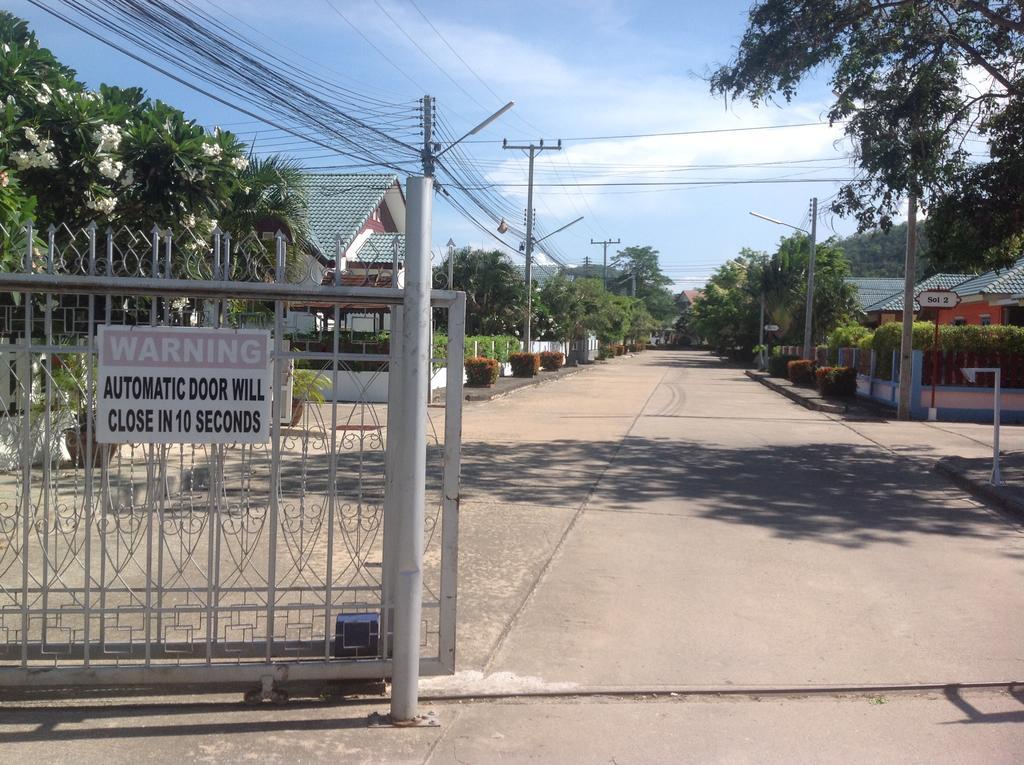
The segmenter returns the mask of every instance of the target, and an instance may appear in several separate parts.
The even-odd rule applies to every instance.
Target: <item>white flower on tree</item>
[[[205,155],[213,159],[219,159],[222,155],[222,149],[219,145],[215,144],[204,143],[202,149]]]
[[[230,164],[233,168],[240,171],[245,170],[249,165],[249,160],[245,157],[239,157],[231,158]]]
[[[86,202],[86,206],[91,209],[104,214],[109,215],[114,209],[117,203],[116,199],[112,197],[103,197],[95,198],[95,197]]]
[[[99,161],[98,170],[101,174],[110,179],[115,180],[120,176],[123,169],[123,163],[119,161],[115,161],[108,157]]]
[[[97,144],[97,151],[101,153],[103,152],[114,151],[118,148],[122,138],[121,130],[117,125],[109,124],[103,124],[98,129],[93,132],[92,137]]]
[[[126,187],[132,185],[134,182],[134,170],[131,168],[129,168],[122,178],[121,183],[121,187]]]
[[[35,95],[35,100],[41,105],[45,105],[50,103],[50,97],[43,93],[39,93]]]

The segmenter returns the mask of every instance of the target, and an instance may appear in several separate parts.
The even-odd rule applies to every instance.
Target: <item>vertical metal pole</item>
[[[442,485],[443,491],[442,541],[439,622],[439,659],[448,672],[455,672],[456,607],[458,564],[458,522],[460,498],[461,446],[462,430],[463,382],[461,375],[465,337],[465,293],[459,293],[454,304],[448,307],[448,353],[447,358],[448,380],[446,388],[444,458]]]
[[[1000,456],[999,452],[1000,444],[1001,397],[1000,387],[1001,381],[1001,368],[997,368],[995,372],[994,395],[994,425],[993,448],[993,465],[990,483],[995,486],[1000,486],[1004,484],[1001,479],[1000,466]]]
[[[533,240],[533,182],[536,147],[531,144],[529,150],[528,193],[526,215],[525,271],[526,302],[523,337],[524,343],[524,352],[532,352],[531,339],[532,309],[532,262]]]
[[[917,227],[917,197],[912,193],[908,200],[908,214],[905,259],[903,313],[900,355],[902,368],[910,369],[912,353],[912,338],[914,311],[914,283],[916,271]],[[911,374],[901,375],[900,379],[897,416],[899,420],[909,420],[911,416]]]
[[[936,394],[937,379],[939,371],[939,325],[940,311],[936,308],[934,318],[935,323],[933,341],[931,400],[928,416],[929,421],[937,421]]]
[[[421,625],[425,503],[427,402],[425,384],[430,366],[430,260],[432,179],[410,177],[407,183],[408,211],[405,296],[402,336],[403,391],[406,407],[402,421],[391,423],[401,427],[388,435],[393,451],[391,484],[399,517],[397,576],[395,583],[394,646],[391,704],[391,716],[394,721],[408,721],[416,717],[417,712]]]
[[[818,201],[815,196],[811,201],[811,227],[809,241],[808,279],[805,313],[805,321],[803,355],[803,359],[813,359],[812,351],[813,329],[813,315],[816,255],[816,241],[817,207]]]
[[[273,657],[275,632],[277,547],[280,504],[281,439],[281,406],[283,394],[283,369],[287,362],[283,357],[283,302],[276,299],[273,341],[273,374],[274,386],[271,419],[271,456],[269,538],[268,548],[266,619],[266,662],[271,662]],[[286,246],[284,234],[279,230],[275,236],[275,283],[285,283]]]
[[[21,635],[21,666],[27,668],[30,627],[29,598],[29,568],[31,530],[34,524],[31,495],[32,438],[31,415],[32,374],[31,369],[32,301],[32,292],[22,292],[24,316],[23,348],[19,351],[16,365],[18,381],[22,395],[20,400],[22,420],[21,425],[21,520],[22,542]],[[26,250],[24,254],[23,269],[26,274],[32,274],[34,232],[33,221],[29,220],[26,226]],[[44,612],[43,621],[47,618]]]
[[[766,356],[766,350],[764,346],[765,336],[764,338],[765,326],[765,294],[762,287],[760,295],[759,330],[759,344],[760,348],[759,357],[759,365],[761,370],[767,369]]]

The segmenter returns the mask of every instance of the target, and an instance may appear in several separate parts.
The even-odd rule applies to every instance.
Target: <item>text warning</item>
[[[96,434],[99,443],[257,443],[269,440],[272,393],[272,372],[269,331],[170,327],[136,327],[100,325],[98,333],[98,362]]]

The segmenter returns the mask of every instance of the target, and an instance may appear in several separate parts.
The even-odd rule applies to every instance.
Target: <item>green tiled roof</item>
[[[939,273],[927,278],[915,285],[914,290],[915,295],[924,290],[935,289],[955,289],[961,295],[966,294],[959,289],[963,283],[974,278],[971,274],[955,274]],[[903,308],[902,280],[897,280],[901,285],[898,293],[883,299],[865,308],[865,312],[902,312]],[[914,312],[920,310],[920,306],[915,299],[914,306]]]
[[[962,295],[979,294],[1024,294],[1024,257],[1008,268],[993,270],[971,278],[970,280],[960,285],[957,291]]]
[[[896,278],[869,278],[851,277],[844,280],[856,288],[861,309],[866,311],[868,307],[878,302],[889,298],[902,290],[904,280]]]
[[[398,254],[400,263],[404,263],[405,255],[405,235],[394,233],[372,233],[364,242],[352,259],[361,262],[375,263],[379,262],[392,263],[395,242],[398,241]]]
[[[336,238],[340,235],[343,247],[348,245],[383,199],[385,194],[399,179],[394,174],[342,174],[308,173],[304,175],[304,189],[307,197],[310,239],[321,255],[332,259],[334,255]]]

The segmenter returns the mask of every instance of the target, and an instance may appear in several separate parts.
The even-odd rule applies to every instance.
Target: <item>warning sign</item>
[[[98,335],[98,362],[96,435],[98,443],[257,443],[269,440],[272,393],[272,373],[269,331],[170,327],[135,327],[100,325]]]

